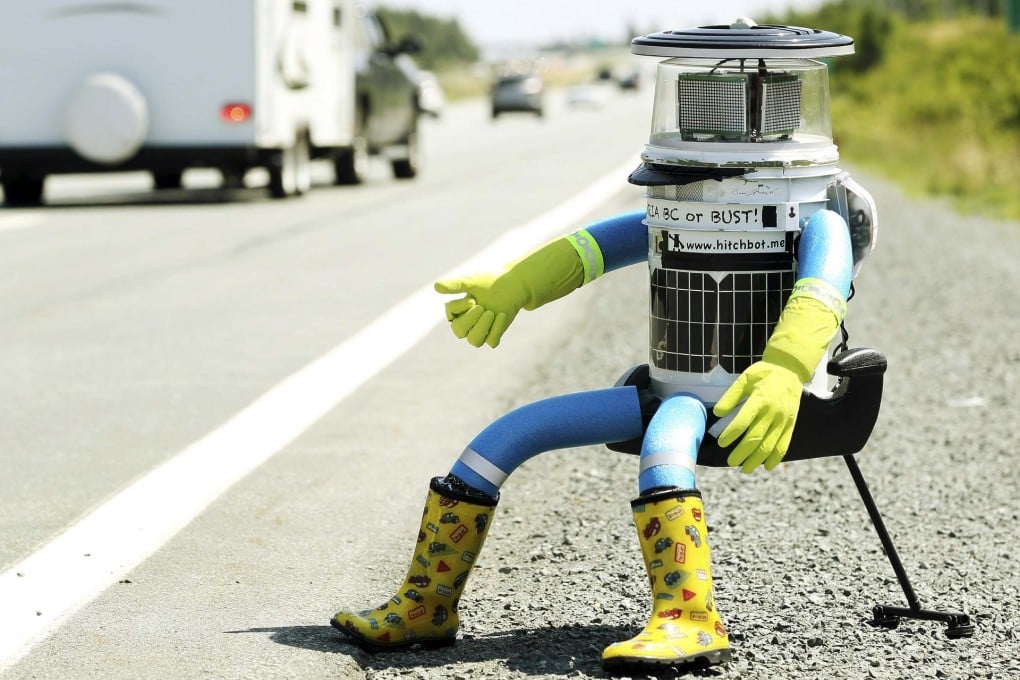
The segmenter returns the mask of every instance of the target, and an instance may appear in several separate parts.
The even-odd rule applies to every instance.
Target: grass
[[[831,87],[834,128],[841,154],[847,160],[890,177],[915,194],[949,197],[959,210],[1009,219],[1020,219],[1020,36],[1008,35],[1000,21],[975,18],[952,22],[900,26],[888,54],[878,67],[862,75],[840,73],[837,61]]]

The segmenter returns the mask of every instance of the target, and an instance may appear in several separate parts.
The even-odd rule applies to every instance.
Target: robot
[[[641,453],[637,497],[631,504],[653,597],[649,622],[635,637],[606,647],[600,660],[607,672],[626,673],[725,663],[731,659],[728,635],[714,601],[705,510],[695,474],[703,443],[724,450],[727,464],[748,473],[758,468],[774,469],[789,451],[803,394],[827,390],[823,365],[843,321],[853,276],[876,242],[876,210],[870,195],[838,168],[829,120],[827,66],[816,59],[853,53],[853,38],[815,29],[762,25],[741,18],[731,24],[662,32],[635,38],[633,53],[659,57],[650,137],[630,183],[646,187],[647,209],[607,218],[549,243],[500,270],[436,282],[438,293],[460,295],[444,305],[453,332],[474,346],[496,347],[520,310],[534,310],[614,270],[646,261],[650,272],[649,364],[626,374],[611,388],[554,397],[518,408],[493,422],[468,444],[447,475],[431,480],[414,557],[398,594],[415,585],[419,599],[395,597],[373,610],[337,612],[330,623],[354,643],[373,651],[452,644],[459,624],[457,604],[496,509],[501,485],[522,463],[544,451],[594,444],[632,444]]]

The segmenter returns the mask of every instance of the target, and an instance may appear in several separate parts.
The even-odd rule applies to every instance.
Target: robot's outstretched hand
[[[743,472],[749,473],[763,463],[767,471],[775,468],[786,454],[790,444],[799,407],[802,388],[802,381],[794,371],[774,363],[759,361],[747,368],[722,396],[713,409],[716,415],[725,416],[743,401],[737,414],[718,437],[718,443],[725,448],[740,438],[740,441],[728,457],[727,463],[732,466],[740,466]]]
[[[584,280],[584,268],[576,250],[567,238],[559,238],[543,246],[508,266],[500,272],[480,273],[437,281],[434,290],[444,294],[465,294],[461,298],[445,303],[446,315],[457,338],[465,338],[475,348],[487,344],[494,349],[521,309],[531,310],[563,296],[580,286]]]
[[[434,287],[437,292],[444,294],[465,294],[459,298],[445,303],[446,316],[455,335],[459,338],[466,339],[472,346],[479,347],[486,343],[493,348],[497,347],[504,333],[528,300],[527,290],[510,271],[499,274],[477,274],[437,281]]]

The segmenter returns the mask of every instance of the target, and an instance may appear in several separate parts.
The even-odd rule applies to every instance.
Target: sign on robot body
[[[797,230],[799,217],[798,203],[783,203],[767,205],[755,204],[684,202],[663,199],[649,198],[647,202],[646,217],[648,225],[655,225],[696,229],[729,230],[768,229]]]

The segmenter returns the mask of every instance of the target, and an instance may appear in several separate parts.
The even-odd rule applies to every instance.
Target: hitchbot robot
[[[375,609],[339,611],[331,624],[360,646],[377,651],[451,644],[459,627],[459,599],[489,529],[503,483],[522,463],[545,451],[598,443],[639,456],[638,495],[631,505],[652,593],[651,616],[638,635],[605,648],[601,662],[608,671],[625,673],[723,663],[731,659],[729,639],[713,593],[705,509],[695,479],[697,465],[774,469],[780,462],[843,455],[909,603],[909,607],[875,606],[874,623],[892,627],[903,617],[944,621],[950,638],[973,633],[968,615],[921,609],[853,455],[865,446],[877,419],[886,361],[875,349],[849,349],[843,322],[855,275],[876,243],[877,215],[872,197],[840,168],[831,130],[826,59],[853,53],[851,37],[804,27],[763,25],[741,18],[731,24],[661,32],[634,39],[634,54],[659,57],[650,136],[630,182],[646,188],[646,209],[605,219],[553,241],[501,269],[437,282],[437,292],[461,296],[445,304],[453,332],[473,345],[496,347],[519,312],[539,307],[624,266],[647,263],[650,279],[648,363],[627,371],[612,388],[549,398],[514,410],[492,423],[467,445],[446,476],[432,479],[411,564],[395,595]]]

